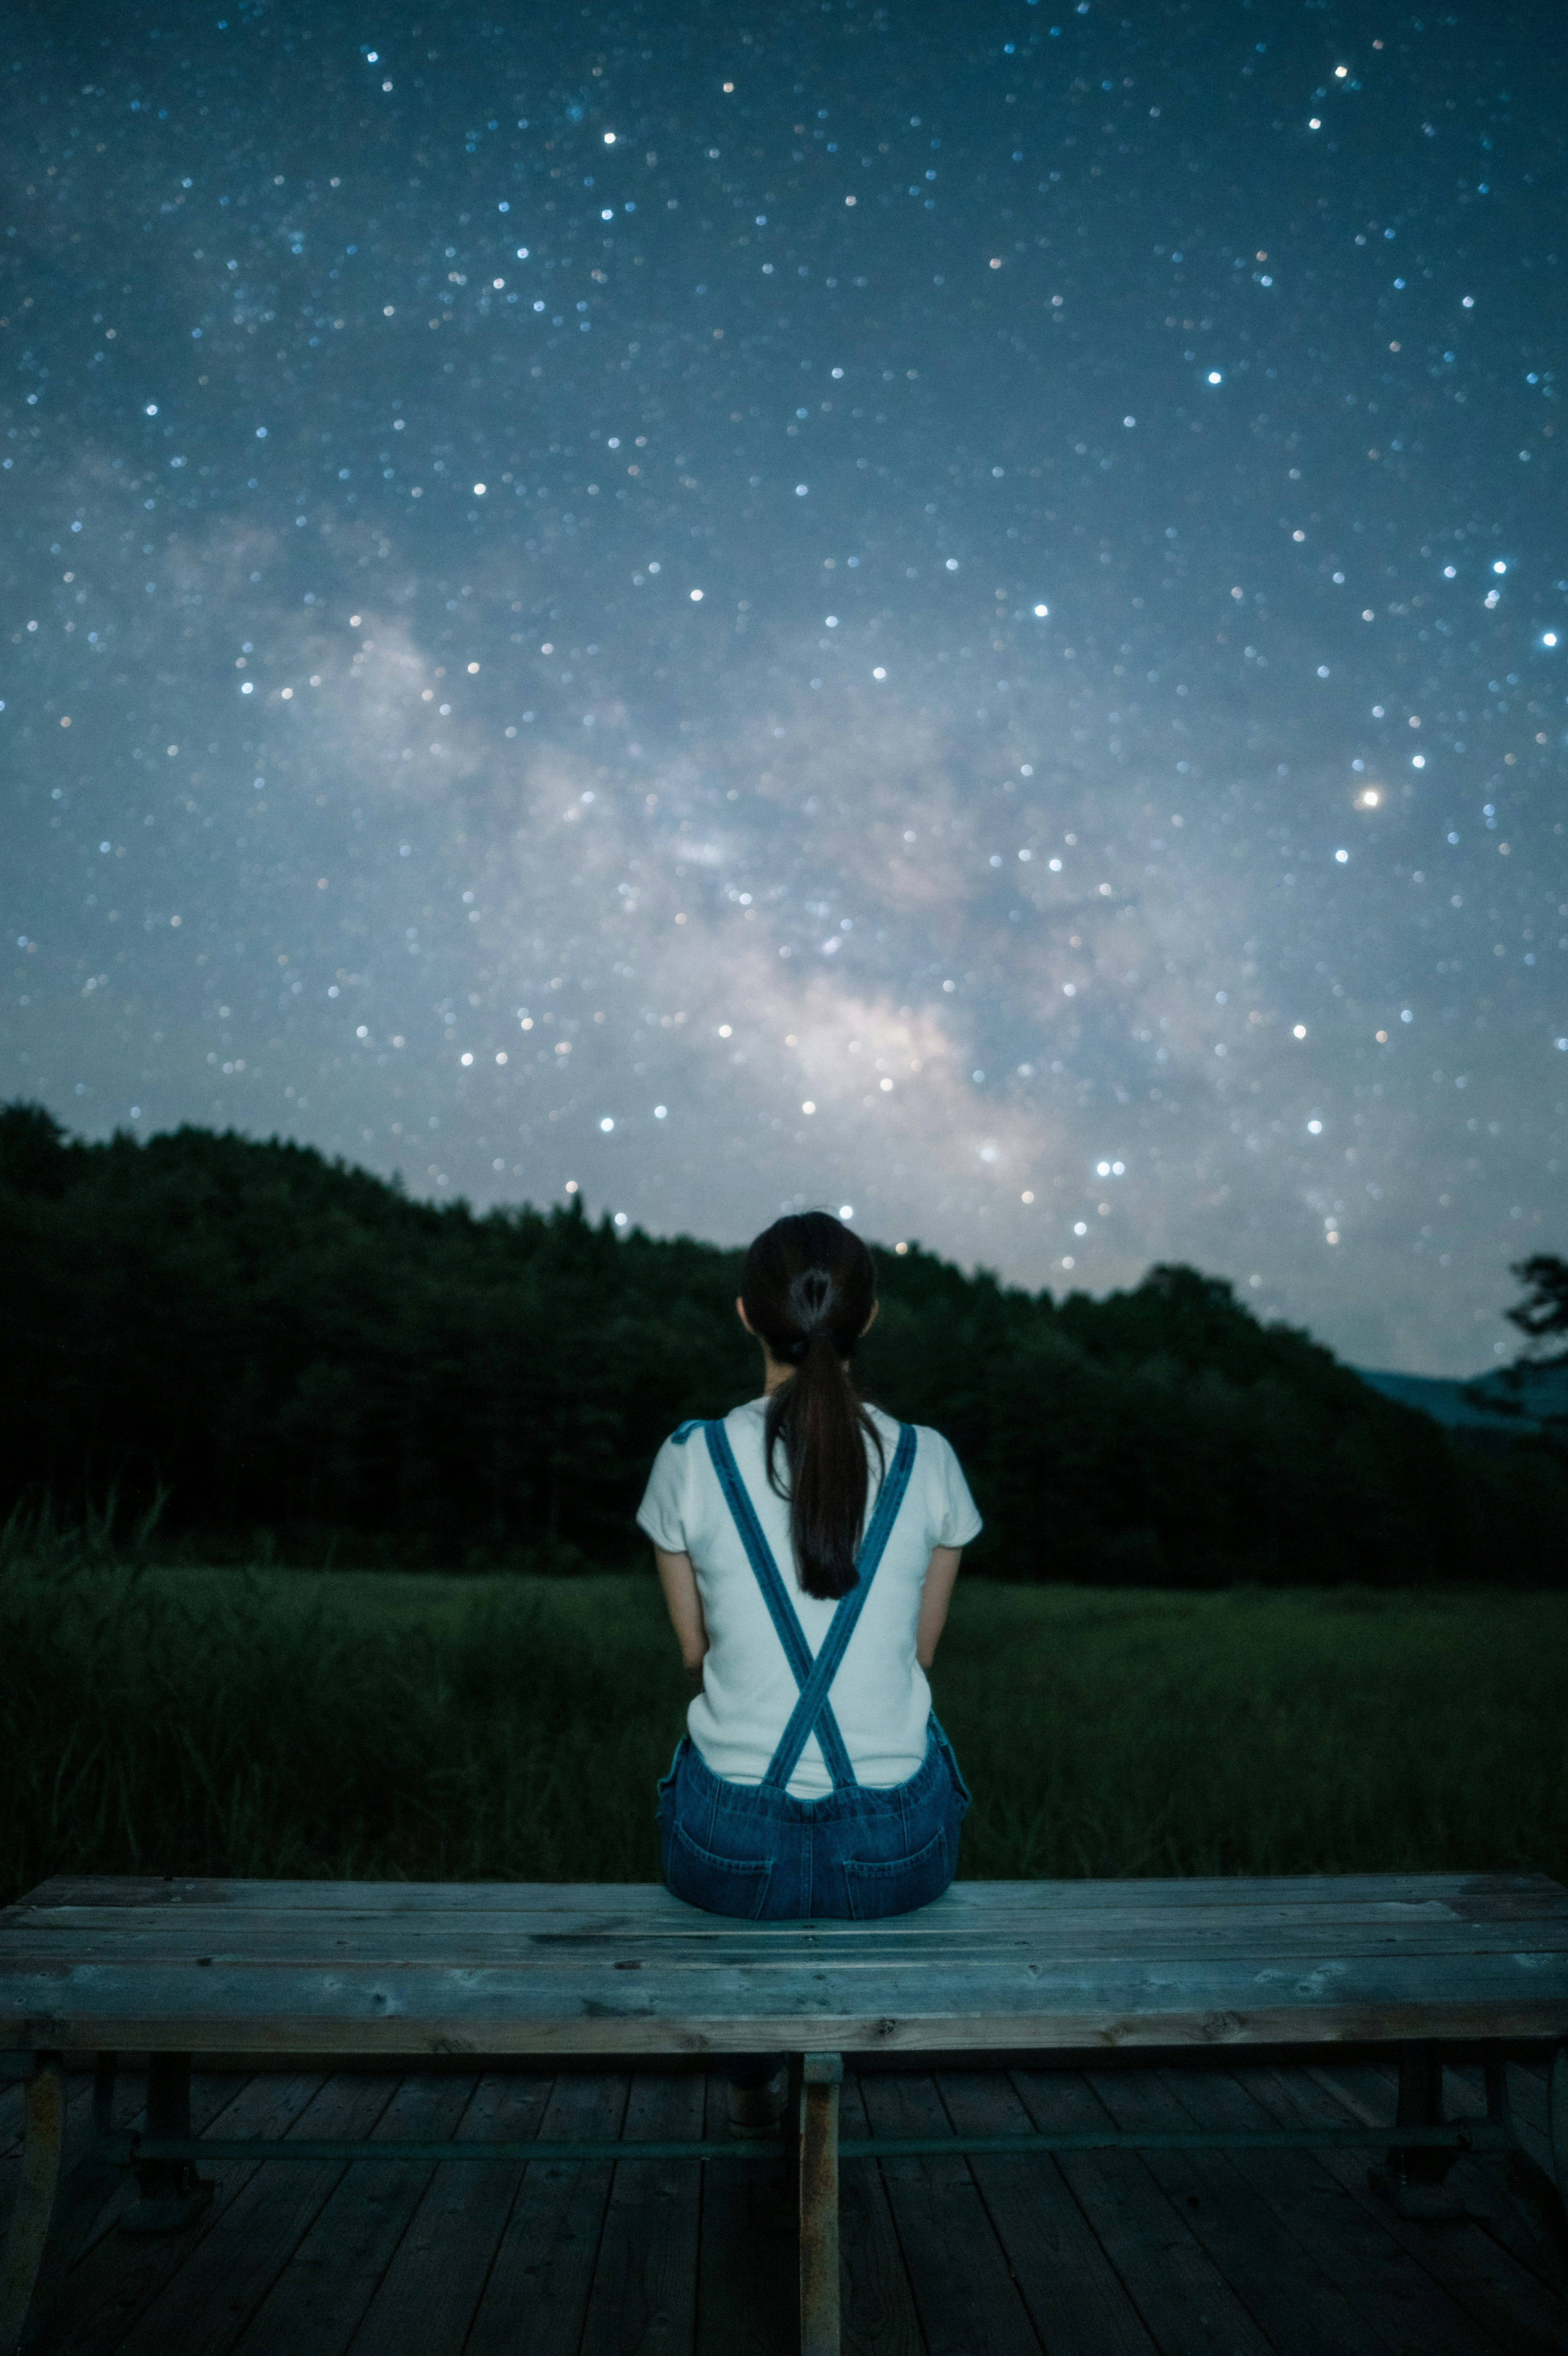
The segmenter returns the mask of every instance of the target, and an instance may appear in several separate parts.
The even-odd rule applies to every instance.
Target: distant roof
[[[1423,1376],[1394,1371],[1355,1369],[1362,1380],[1384,1396],[1425,1413],[1444,1426],[1484,1430],[1503,1434],[1540,1431],[1541,1417],[1568,1417],[1568,1362],[1559,1361],[1542,1366],[1521,1368],[1522,1385],[1517,1392],[1505,1378],[1504,1369],[1491,1369],[1467,1381]],[[1467,1393],[1499,1401],[1502,1411],[1472,1401]],[[1516,1405],[1524,1412],[1509,1413],[1506,1409]]]

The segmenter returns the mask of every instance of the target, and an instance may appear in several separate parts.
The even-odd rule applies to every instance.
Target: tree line
[[[148,1140],[74,1141],[37,1105],[0,1108],[0,1510],[160,1512],[159,1545],[195,1556],[462,1567],[625,1565],[643,1550],[632,1519],[654,1451],[680,1419],[721,1412],[759,1387],[754,1348],[734,1320],[740,1252],[592,1223],[581,1208],[473,1210],[411,1201],[397,1184],[301,1146],[189,1128]],[[1100,1300],[1028,1292],[914,1247],[879,1257],[882,1312],[856,1363],[864,1389],[892,1413],[944,1430],[958,1450],[987,1524],[973,1561],[991,1577],[1130,1584],[1502,1582],[1563,1584],[1568,1450],[1551,1436],[1467,1438],[1377,1394],[1302,1331],[1257,1320],[1225,1281],[1184,1266],[1154,1266],[1135,1289]],[[1562,1263],[1543,1258],[1531,1279],[1545,1302]]]

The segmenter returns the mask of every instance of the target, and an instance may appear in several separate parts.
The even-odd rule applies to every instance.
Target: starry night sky
[[[1155,1258],[1189,1258],[1366,1365],[1466,1375],[1512,1351],[1510,1260],[1568,1247],[1563,1169],[1568,1092],[1568,591],[1563,491],[1565,83],[1556,9],[1474,5],[1444,14],[1254,0],[969,5],[372,9],[210,4],[12,12],[4,70],[2,628],[1,1095],[37,1098],[88,1135],[198,1122],[314,1141],[445,1201],[582,1200],[653,1230],[741,1240],[787,1206],[850,1205],[858,1227],[1061,1290],[1129,1283]]]

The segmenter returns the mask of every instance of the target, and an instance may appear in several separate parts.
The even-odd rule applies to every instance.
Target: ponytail
[[[848,1361],[875,1309],[875,1271],[869,1250],[848,1228],[825,1212],[781,1218],[752,1243],[745,1261],[741,1295],[748,1320],[775,1358],[794,1370],[769,1400],[763,1446],[771,1486],[790,1503],[792,1541],[801,1586],[810,1596],[837,1600],[857,1584],[855,1561],[865,1517],[869,1483],[865,1441],[868,1436],[883,1463],[881,1440],[851,1381]],[[787,1491],[779,1475],[775,1454],[782,1442],[787,1468]]]

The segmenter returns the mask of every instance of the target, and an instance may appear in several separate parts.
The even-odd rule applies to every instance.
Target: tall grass
[[[103,1537],[35,1532],[0,1544],[0,1884],[8,1898],[50,1874],[80,1872],[619,1880],[657,1876],[651,1791],[681,1730],[684,1689],[656,1586],[643,1575],[549,1580],[177,1570],[111,1558]],[[1568,1877],[1568,1599],[1552,1595],[1321,1592],[1187,1594],[1009,1587],[961,1585],[935,1676],[937,1702],[975,1793],[962,1869],[980,1876],[1238,1873],[1528,1867]]]
[[[1568,1880],[1568,1597],[1485,1592],[1235,1590],[1207,1595],[988,1586],[960,1594],[936,1668],[935,1696],[976,1798],[965,1827],[964,1871],[978,1876],[1179,1875],[1523,1869]]]

